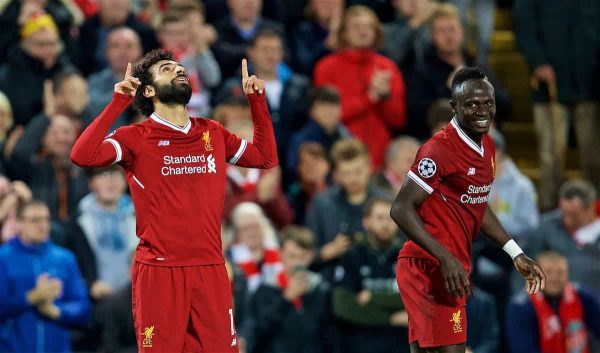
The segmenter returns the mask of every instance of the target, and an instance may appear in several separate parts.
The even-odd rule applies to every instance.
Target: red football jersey
[[[184,127],[177,126],[154,113],[143,123],[122,127],[105,137],[108,128],[118,116],[132,101],[131,97],[115,93],[111,102],[107,107],[82,134],[72,149],[71,158],[78,165],[88,167],[104,166],[116,163],[123,165],[136,211],[137,231],[140,242],[136,252],[136,260],[150,265],[177,266],[223,264],[221,237],[221,219],[224,202],[226,179],[226,163],[257,168],[273,168],[278,162],[272,125],[264,95],[252,94],[248,96],[253,120],[255,126],[253,143],[243,140],[228,131],[216,121],[200,118],[191,118]]]
[[[487,205],[488,197],[495,174],[495,151],[492,139],[487,134],[483,137],[481,146],[474,142],[460,127],[455,118],[446,128],[435,135],[420,148],[408,176],[431,195],[424,202],[418,210],[419,215],[423,222],[426,230],[461,262],[468,272],[470,269],[472,242],[480,229]],[[414,257],[438,261],[414,242],[409,240],[400,252],[400,257]]]

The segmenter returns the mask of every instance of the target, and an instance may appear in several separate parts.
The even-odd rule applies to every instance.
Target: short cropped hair
[[[153,104],[151,98],[146,98],[143,94],[146,86],[152,84],[153,80],[153,76],[150,71],[150,67],[162,60],[174,60],[174,55],[169,51],[162,49],[157,49],[151,51],[143,57],[142,62],[134,67],[133,70],[132,76],[138,78],[141,83],[137,89],[133,104],[134,109],[146,117],[150,116],[154,110]]]
[[[430,23],[432,23],[436,20],[440,18],[450,18],[457,19],[461,23],[461,19],[459,9],[454,5],[450,3],[441,3],[437,4],[436,8],[433,13],[430,19]]]
[[[369,217],[374,209],[375,205],[380,204],[386,204],[391,206],[393,203],[393,198],[390,196],[386,196],[380,195],[382,196],[376,196],[370,197],[364,205],[362,214],[363,218]]]
[[[394,159],[400,150],[407,145],[411,146],[420,147],[420,142],[415,138],[411,136],[399,136],[390,142],[387,147],[385,155],[385,163],[388,165],[393,162]]]
[[[266,27],[261,29],[260,29],[252,38],[250,43],[251,47],[255,47],[258,41],[262,38],[277,38],[282,44],[283,45],[285,41],[281,33],[271,28]]]
[[[320,144],[316,142],[306,142],[301,144],[298,150],[298,157],[299,157],[305,154],[318,158],[322,159],[327,160],[326,152],[325,151],[324,147]]]
[[[298,226],[294,225],[290,225],[285,228],[281,231],[281,246],[283,247],[286,242],[290,241],[294,243],[304,250],[314,250],[315,244],[315,240],[312,231],[305,227]]]
[[[472,80],[488,80],[487,76],[481,68],[477,67],[464,67],[457,72],[454,77],[451,85],[452,99],[456,99],[456,93],[461,85],[465,82]]]
[[[48,206],[42,201],[37,199],[33,199],[31,200],[26,202],[20,205],[17,209],[17,219],[22,220],[23,218],[24,213],[30,208],[35,207],[41,207],[45,208],[49,210]]]
[[[352,138],[338,140],[333,146],[330,153],[331,159],[335,167],[337,167],[339,163],[344,162],[350,161],[355,159],[361,157],[369,158],[369,154],[367,149],[365,145],[360,141],[356,139]]]
[[[370,8],[366,6],[362,5],[353,5],[346,9],[343,16],[342,22],[338,31],[337,37],[338,39],[338,45],[340,49],[348,48],[348,44],[344,37],[345,32],[347,31],[349,19],[353,17],[365,14],[371,17],[374,26],[375,34],[375,39],[373,49],[381,47],[383,43],[384,33],[383,26],[376,13]]]
[[[435,128],[438,124],[443,123],[449,123],[454,116],[454,112],[450,103],[447,98],[440,98],[432,103],[427,109],[426,118],[427,123],[430,129]]]
[[[582,179],[574,179],[566,181],[560,188],[559,191],[559,196],[564,199],[571,200],[577,198],[581,200],[584,207],[587,208],[595,203],[597,198],[597,192],[593,184],[586,180]]]
[[[318,102],[320,103],[340,104],[340,96],[339,92],[335,86],[329,85],[323,85],[325,86],[316,87],[311,90],[310,95],[310,105],[311,107]]]

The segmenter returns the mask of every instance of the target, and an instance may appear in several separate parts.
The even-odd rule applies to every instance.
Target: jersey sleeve
[[[116,154],[112,164],[118,163],[124,165],[125,165],[131,162],[133,154],[132,151],[131,137],[132,131],[131,127],[122,127],[115,130],[109,134],[104,138],[103,144],[111,145],[114,150]]]
[[[248,141],[241,138],[233,133],[229,131],[223,126],[217,122],[218,129],[220,130],[224,140],[225,144],[225,149],[226,161],[231,164],[236,164],[244,154],[248,145]]]
[[[430,194],[439,187],[440,181],[451,172],[448,164],[449,156],[448,146],[439,140],[432,139],[426,143],[420,148],[408,173],[408,177],[418,184],[423,189]]]

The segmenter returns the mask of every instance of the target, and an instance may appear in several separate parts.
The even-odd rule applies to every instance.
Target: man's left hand
[[[520,254],[514,259],[513,263],[516,268],[523,276],[526,280],[526,289],[529,294],[535,294],[544,289],[545,285],[546,278],[544,273],[540,266],[534,261],[528,257],[524,254]]]

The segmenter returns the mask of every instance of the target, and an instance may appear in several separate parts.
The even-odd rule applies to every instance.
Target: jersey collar
[[[484,151],[483,142],[481,147],[470,138],[461,128],[455,118],[454,117],[451,121],[451,125],[453,126],[457,133],[460,138],[472,149],[476,152],[483,157],[484,155]]]
[[[191,127],[191,121],[188,117],[188,121],[185,126],[181,127],[168,121],[161,117],[155,112],[150,116],[151,119],[160,124],[164,125],[173,129],[174,130],[182,132],[186,134],[188,133]]]

